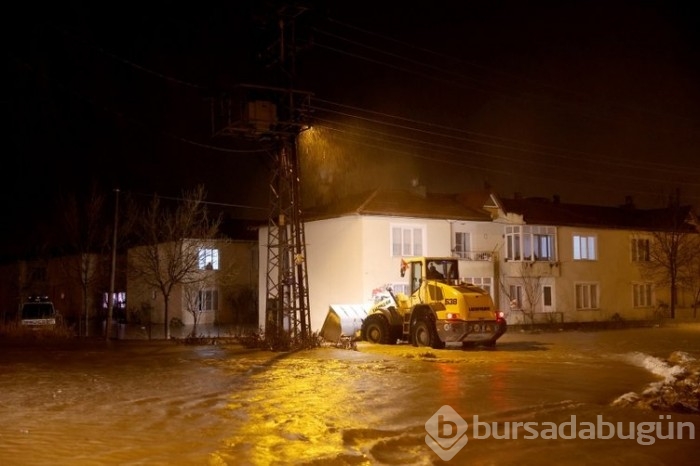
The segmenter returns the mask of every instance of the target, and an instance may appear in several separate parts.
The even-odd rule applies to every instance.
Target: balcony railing
[[[453,256],[464,260],[477,261],[491,261],[493,256],[493,251],[453,251]]]

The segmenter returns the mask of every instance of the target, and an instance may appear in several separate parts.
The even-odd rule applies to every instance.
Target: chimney
[[[425,185],[421,185],[418,178],[414,178],[411,182],[411,192],[418,195],[423,198],[427,197],[427,189]]]
[[[635,208],[635,207],[632,195],[627,195],[626,197],[625,195],[625,200],[624,207],[632,209]]]
[[[560,195],[558,194],[554,194],[553,197],[553,203],[555,204],[559,204],[560,202]]]

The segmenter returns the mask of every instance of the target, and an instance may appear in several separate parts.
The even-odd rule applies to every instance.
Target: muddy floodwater
[[[547,464],[691,465],[700,457],[700,386],[683,387],[691,397],[669,399],[672,382],[694,383],[688,374],[698,370],[700,355],[700,324],[686,324],[653,328],[545,333],[506,333],[495,349],[464,349],[460,346],[437,350],[401,345],[383,346],[360,342],[354,350],[331,346],[286,353],[248,349],[235,345],[186,345],[162,341],[81,341],[32,345],[0,344],[0,465],[342,465],[369,464],[406,465],[454,464],[501,465]]]

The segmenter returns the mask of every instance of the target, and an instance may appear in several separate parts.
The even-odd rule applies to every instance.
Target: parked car
[[[54,329],[61,316],[57,312],[52,302],[46,297],[32,297],[21,305],[20,320],[21,325],[37,330],[42,329]]]

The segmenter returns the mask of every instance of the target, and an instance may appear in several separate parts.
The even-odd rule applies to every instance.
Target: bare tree
[[[204,187],[200,186],[192,190],[184,192],[181,200],[169,208],[163,204],[163,199],[155,195],[148,206],[140,213],[136,227],[136,240],[139,245],[132,250],[129,261],[129,274],[146,285],[159,291],[164,301],[164,334],[166,339],[170,339],[169,305],[172,291],[177,285],[192,286],[205,280],[208,275],[201,273],[199,262],[199,253],[209,240],[216,238],[219,232],[220,218],[210,219],[205,202],[206,193]]]
[[[82,200],[74,193],[59,198],[58,210],[62,215],[62,222],[64,235],[63,252],[68,254],[62,262],[63,267],[69,280],[78,283],[81,291],[81,314],[84,319],[83,331],[81,335],[88,336],[89,321],[90,295],[95,286],[105,277],[104,262],[101,258],[108,247],[110,230],[109,225],[106,221],[105,202],[105,197],[98,189],[95,183],[92,183],[88,195]]]
[[[700,306],[700,232],[695,234],[689,234],[687,241],[689,243],[687,248],[684,248],[688,255],[681,263],[679,267],[678,280],[679,286],[687,290],[691,293],[692,298],[693,318],[697,317],[698,306]]]
[[[197,335],[197,328],[202,314],[206,308],[203,302],[203,295],[206,289],[212,285],[214,281],[211,277],[205,277],[203,276],[201,281],[196,281],[185,286],[183,294],[186,311],[193,317],[193,326],[189,336],[191,338],[195,338]],[[206,271],[199,271],[203,274]]]
[[[658,286],[668,286],[670,294],[670,317],[675,319],[679,285],[693,282],[693,270],[697,271],[698,243],[698,234],[689,222],[692,212],[689,206],[680,206],[678,193],[676,196],[671,198],[667,208],[659,212],[658,219],[658,227],[656,231],[651,232],[651,240],[649,246],[649,260],[640,262],[642,275],[651,280]]]
[[[543,276],[536,274],[533,262],[521,262],[520,267],[519,274],[506,282],[502,278],[501,283],[501,288],[503,292],[509,299],[511,308],[519,310],[530,322],[534,327],[536,314],[542,294]]]

